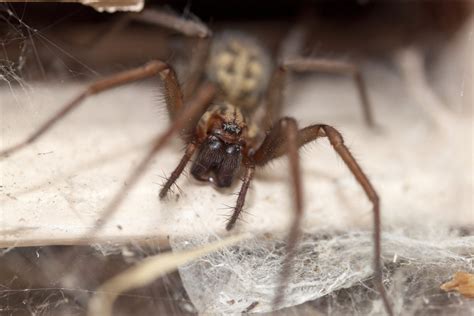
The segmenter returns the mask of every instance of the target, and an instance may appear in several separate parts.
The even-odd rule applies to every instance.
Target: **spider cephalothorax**
[[[245,147],[247,135],[246,136],[247,127],[245,119],[239,108],[234,106],[229,103],[211,106],[209,110],[202,116],[197,126],[196,134],[199,135],[196,141],[199,143],[199,151],[191,169],[191,174],[198,180],[211,182],[220,187],[228,187],[233,183],[234,177],[238,174],[242,160],[242,152]]]

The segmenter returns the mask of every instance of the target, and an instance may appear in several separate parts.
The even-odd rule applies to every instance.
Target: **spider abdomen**
[[[269,81],[271,70],[271,65],[268,52],[262,46],[258,41],[249,35],[238,32],[223,32],[214,42],[211,48],[207,71],[207,75],[209,79],[218,85],[223,94],[223,99],[229,101],[236,106],[247,109],[254,109],[257,105],[263,93],[266,89]]]

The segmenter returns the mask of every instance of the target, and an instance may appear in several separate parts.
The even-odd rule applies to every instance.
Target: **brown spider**
[[[78,106],[87,97],[118,86],[159,74],[164,84],[164,96],[171,123],[165,132],[154,140],[152,147],[137,167],[127,178],[128,186],[122,188],[106,208],[101,222],[96,225],[94,232],[100,229],[122,201],[126,193],[138,180],[154,156],[167,142],[174,133],[178,132],[187,145],[183,157],[159,193],[160,199],[165,197],[192,157],[196,156],[191,168],[191,175],[198,180],[210,182],[218,187],[229,187],[243,172],[243,181],[233,213],[226,226],[227,231],[233,228],[243,208],[247,192],[256,168],[266,165],[270,161],[287,153],[289,159],[294,197],[294,216],[287,243],[287,255],[284,260],[278,289],[274,301],[274,307],[278,306],[282,298],[284,286],[291,273],[291,264],[299,236],[303,209],[302,188],[298,148],[321,137],[326,137],[360,184],[373,205],[374,223],[374,267],[376,283],[387,312],[393,314],[382,281],[379,199],[372,185],[344,143],[341,134],[334,128],[325,124],[315,124],[299,130],[296,120],[289,117],[279,118],[283,98],[282,93],[288,71],[323,71],[350,74],[355,79],[362,102],[366,123],[372,126],[372,120],[364,82],[357,68],[351,64],[311,58],[300,58],[282,61],[276,65],[269,54],[256,39],[247,34],[234,32],[223,33],[211,42],[211,31],[202,23],[189,21],[168,13],[147,10],[135,18],[173,29],[184,34],[197,38],[197,48],[192,58],[186,90],[182,92],[173,68],[163,61],[155,60],[142,67],[120,73],[92,84],[40,127],[26,140],[1,152],[0,156],[7,156],[35,141],[63,117]]]

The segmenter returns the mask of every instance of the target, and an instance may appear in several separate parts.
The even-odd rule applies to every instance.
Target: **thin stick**
[[[118,296],[125,291],[145,286],[160,277],[175,270],[180,266],[225,247],[230,246],[251,237],[248,233],[239,235],[231,236],[226,238],[198,248],[184,251],[173,252],[169,252],[146,258],[141,262],[108,280],[97,289],[93,298],[89,301],[88,316],[105,316],[112,315],[113,308],[113,304]]]

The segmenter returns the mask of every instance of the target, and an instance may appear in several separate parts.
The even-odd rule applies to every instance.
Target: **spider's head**
[[[191,169],[191,174],[197,179],[203,181],[209,181],[219,187],[229,187],[233,181],[240,168],[243,156],[243,148],[245,147],[246,127],[244,119],[240,111],[229,104],[214,107],[206,120],[207,126],[204,138],[200,142],[200,146],[198,154]]]
[[[220,87],[227,100],[233,103],[246,107],[254,107],[268,85],[271,70],[269,53],[265,51],[257,41],[250,36],[234,32],[226,32],[216,37],[211,50],[207,71],[208,77]]]

